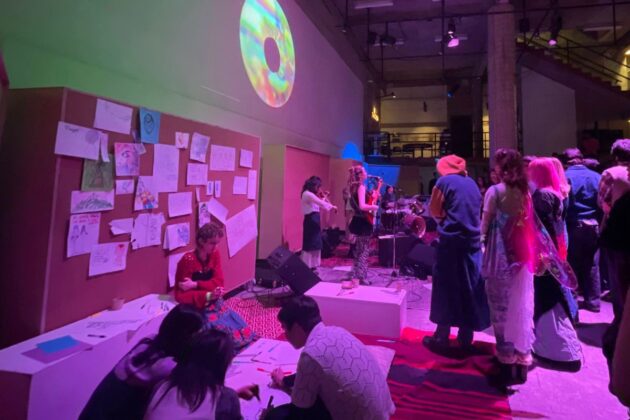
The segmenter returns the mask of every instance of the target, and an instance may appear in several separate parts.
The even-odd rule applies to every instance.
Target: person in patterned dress
[[[207,327],[224,331],[232,337],[237,351],[254,341],[257,337],[238,314],[226,306],[223,299],[224,289],[224,279],[221,264],[221,257],[217,246],[223,236],[223,229],[216,224],[208,223],[199,229],[196,236],[196,250],[183,255],[177,266],[176,277],[175,298],[180,303],[190,304],[202,310],[205,318]]]

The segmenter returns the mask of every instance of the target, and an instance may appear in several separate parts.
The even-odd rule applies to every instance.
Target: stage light
[[[459,39],[457,36],[451,35],[449,33],[448,37],[451,38],[448,40],[447,47],[449,48],[453,48],[458,46],[459,44]]]
[[[562,17],[558,14],[556,14],[552,19],[550,30],[550,38],[548,42],[549,46],[553,46],[557,45],[557,39],[560,31],[562,27]]]

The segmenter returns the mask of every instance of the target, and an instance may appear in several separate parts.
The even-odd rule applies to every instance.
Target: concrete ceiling
[[[422,85],[448,82],[455,79],[480,76],[485,71],[488,10],[497,0],[393,0],[393,6],[364,9],[355,9],[355,3],[366,0],[307,0],[311,5],[302,7],[323,33],[327,33],[329,40],[344,56],[352,49],[354,56],[351,60],[363,62],[366,78],[384,85]],[[529,19],[531,30],[549,31],[553,4],[563,20],[563,34],[579,33],[581,42],[590,45],[601,45],[600,51],[613,53],[630,43],[628,32],[630,28],[630,1],[615,0],[614,15],[617,30],[613,30],[613,9],[611,0],[513,0],[518,29],[518,20],[525,16]],[[457,48],[443,48],[442,43],[435,40],[445,33],[449,22],[455,23],[457,34],[466,36]],[[368,31],[381,35],[388,34],[397,40],[394,46],[368,45]],[[319,6],[319,13],[312,12]]]

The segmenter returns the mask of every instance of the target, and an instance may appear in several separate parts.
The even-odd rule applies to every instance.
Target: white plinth
[[[174,303],[161,301],[158,294],[151,294],[127,303],[118,311],[104,311],[87,318],[43,334],[0,351],[0,403],[3,413],[0,418],[26,418],[30,420],[49,419],[76,419],[96,387],[119,360],[123,356],[145,336],[155,334],[166,313],[173,307]],[[87,349],[50,363],[40,362],[23,355],[23,352],[34,349],[38,343],[57,338],[70,334],[74,338],[91,346]]]
[[[406,291],[380,287],[362,286],[350,290],[342,289],[339,283],[320,282],[304,294],[315,299],[319,306],[323,322],[328,325],[334,325],[342,327],[353,333],[360,334],[393,338],[399,338],[402,329],[406,323],[407,302]]]

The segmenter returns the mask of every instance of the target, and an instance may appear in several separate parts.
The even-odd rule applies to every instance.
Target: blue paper
[[[70,336],[66,335],[58,338],[37,344],[37,347],[46,353],[54,353],[77,346],[79,342]]]
[[[160,119],[161,115],[159,112],[150,110],[144,108],[140,108],[140,136],[141,142],[148,143],[157,144],[159,140],[160,123]]]

